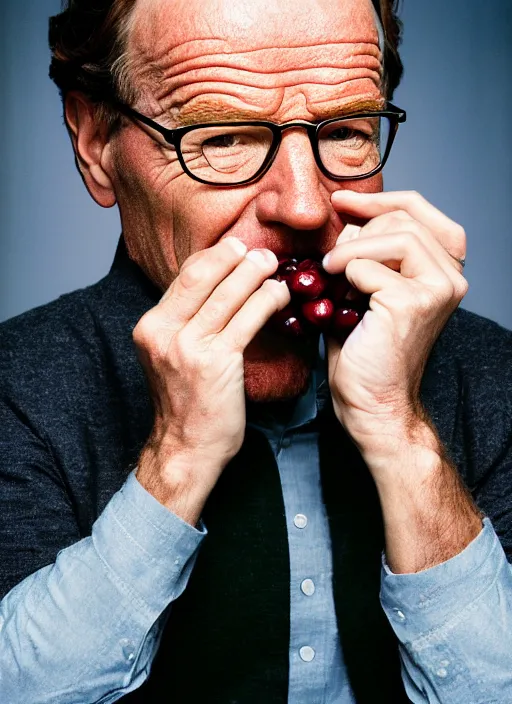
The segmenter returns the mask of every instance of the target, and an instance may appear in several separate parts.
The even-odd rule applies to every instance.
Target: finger
[[[181,328],[197,313],[219,283],[229,275],[247,254],[247,247],[239,240],[233,237],[228,237],[223,239],[211,248],[196,253],[187,259],[178,276],[157,305],[166,312],[166,317],[174,323],[177,328]]]
[[[362,228],[359,226],[348,223],[344,228],[336,240],[336,244],[341,244],[341,243],[350,241],[357,238]]]
[[[323,265],[327,273],[334,274],[344,272],[350,260],[359,259],[369,259],[382,264],[392,261],[397,261],[397,269],[401,275],[407,278],[421,278],[426,281],[437,281],[440,276],[445,277],[444,271],[419,239],[409,233],[395,233],[368,238],[360,238],[337,246],[324,258]]]
[[[466,251],[466,236],[463,228],[430,203],[418,193],[413,191],[395,191],[376,193],[362,193],[346,190],[340,190],[333,193],[331,199],[334,208],[359,217],[370,219],[397,210],[403,210],[410,216],[431,230],[452,257],[458,260],[465,257]]]
[[[417,237],[429,251],[434,258],[438,260],[444,271],[449,275],[454,271],[461,273],[463,268],[460,262],[455,260],[440,243],[428,228],[415,220],[404,211],[394,211],[394,212],[379,216],[369,221],[361,230],[359,234],[359,238],[379,236],[389,234],[410,233]],[[397,269],[396,262],[391,262],[387,265],[391,268]]]
[[[290,303],[290,294],[286,283],[267,279],[258,290],[253,293],[231,320],[220,335],[225,344],[231,348],[242,352],[274,314]]]
[[[405,282],[402,276],[398,273],[373,260],[367,259],[352,260],[347,266],[346,273],[347,278],[358,290],[367,295],[372,295],[384,289],[393,287],[401,291]]]
[[[220,333],[252,294],[276,271],[278,264],[276,256],[269,250],[263,249],[250,250],[237,268],[219,284],[196,314],[187,325],[187,332],[196,338]]]

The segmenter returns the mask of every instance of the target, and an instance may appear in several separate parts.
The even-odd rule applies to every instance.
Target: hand
[[[329,380],[337,417],[363,452],[370,451],[386,437],[393,442],[406,436],[417,419],[423,418],[419,397],[420,383],[429,354],[441,330],[467,291],[467,283],[461,274],[460,258],[465,257],[465,235],[463,229],[444,215],[416,193],[387,193],[363,194],[338,190],[332,197],[333,206],[340,212],[368,221],[353,240],[348,238],[358,232],[351,226],[341,234],[325,265],[326,270],[333,274],[344,272],[352,285],[360,291],[371,296],[368,311],[342,347],[333,339],[328,339]]]
[[[252,250],[248,254],[244,244],[234,238],[226,238],[210,248],[192,255],[184,264],[179,274],[157,306],[144,315],[134,330],[134,340],[148,380],[155,410],[155,422],[152,434],[141,456],[137,478],[159,500],[187,520],[196,521],[204,503],[226,464],[240,450],[245,430],[245,407],[243,355],[245,348],[274,313],[289,303],[290,296],[286,285],[267,278],[277,270],[277,258],[268,250]]]

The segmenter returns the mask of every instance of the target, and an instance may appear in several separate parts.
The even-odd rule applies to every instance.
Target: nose
[[[266,224],[279,224],[291,229],[305,231],[317,230],[326,225],[333,212],[330,200],[330,191],[327,186],[326,179],[317,167],[309,139],[304,129],[294,127],[283,133],[281,145],[272,165],[260,182],[260,189],[256,201],[256,214],[260,222]]]

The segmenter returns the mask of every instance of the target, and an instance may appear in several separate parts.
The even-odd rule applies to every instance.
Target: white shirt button
[[[289,437],[285,437],[282,441],[281,446],[286,449],[287,448],[289,448],[291,444],[291,438]]]
[[[440,668],[437,672],[437,676],[440,678],[446,678],[448,673],[446,669],[444,668]]]
[[[294,518],[294,524],[297,528],[302,529],[306,527],[308,522],[308,520],[306,516],[302,514],[297,514]]]
[[[299,649],[299,654],[301,658],[304,662],[310,662],[314,659],[315,655],[315,651],[312,647],[308,646],[304,646]]]
[[[306,579],[302,581],[301,585],[301,589],[303,593],[307,596],[311,596],[314,594],[315,590],[315,586],[314,582],[310,579]]]
[[[400,610],[397,610],[396,608],[395,612],[398,619],[403,622],[404,621],[406,620],[406,617],[404,613]]]

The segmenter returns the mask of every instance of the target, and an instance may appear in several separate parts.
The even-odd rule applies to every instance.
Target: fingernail
[[[261,265],[265,266],[269,264],[275,257],[273,253],[268,250],[262,249],[252,249],[244,256],[248,259],[261,266]]]
[[[324,269],[328,264],[330,260],[331,256],[331,253],[329,253],[325,255],[322,261],[322,265]]]
[[[226,240],[240,256],[244,256],[247,251],[247,247],[242,241],[235,237],[230,236],[225,238],[225,242]]]
[[[357,238],[362,228],[352,224],[347,224],[342,231],[338,237],[336,244],[340,244],[341,243],[350,241]]]

